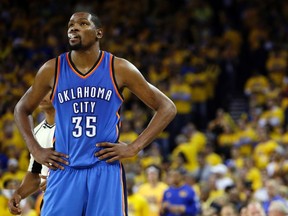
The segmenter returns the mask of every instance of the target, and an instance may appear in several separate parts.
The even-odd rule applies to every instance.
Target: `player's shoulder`
[[[120,57],[108,51],[102,50],[103,53],[105,53],[105,55],[109,55],[113,56],[114,62],[114,68],[121,69],[121,68],[126,69],[132,66],[132,67],[134,66],[135,67],[130,61],[122,57]]]
[[[59,57],[55,57],[55,58],[50,59],[46,61],[43,65],[43,66],[50,67],[52,66],[55,67],[56,62],[58,58]]]
[[[58,62],[58,58],[63,55],[65,55],[68,53],[63,53],[59,55],[54,57],[55,58],[52,58],[48,60],[42,65],[42,69],[46,70],[50,70],[54,71],[56,66],[57,66]]]
[[[39,71],[39,72],[43,73],[44,72],[49,72],[54,73],[56,67],[57,59],[58,58],[54,58],[47,60],[41,67]]]
[[[127,59],[115,56],[114,59],[114,67],[116,71],[117,73],[117,71],[122,72],[120,71],[127,72],[139,72],[137,68],[136,68],[134,64],[133,64],[128,60]]]
[[[125,65],[130,63],[127,59],[116,56],[114,56],[114,60],[117,66],[119,63],[119,66],[125,66]]]

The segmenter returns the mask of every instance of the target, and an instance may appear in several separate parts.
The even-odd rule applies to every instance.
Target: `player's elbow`
[[[15,105],[14,112],[14,118],[17,124],[18,119],[21,118],[22,115],[24,114],[28,116],[31,115],[31,112],[27,110],[21,100]]]
[[[170,100],[168,100],[165,105],[165,113],[167,113],[168,117],[167,115],[168,119],[173,120],[177,113],[177,109],[174,103]]]
[[[17,120],[19,115],[20,112],[21,114],[21,108],[22,110],[21,105],[19,101],[15,106],[14,111],[14,119]]]

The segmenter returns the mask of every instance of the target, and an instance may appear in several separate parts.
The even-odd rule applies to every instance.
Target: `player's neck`
[[[98,47],[93,47],[93,48],[86,50],[73,50],[71,53],[71,59],[76,67],[83,67],[90,66],[90,65],[95,63],[98,59],[100,55],[100,48]]]
[[[99,48],[97,49],[92,49],[80,51],[72,51],[71,54],[70,58],[74,65],[80,73],[85,74],[90,71],[93,66],[95,65],[99,58],[101,53],[99,49]]]

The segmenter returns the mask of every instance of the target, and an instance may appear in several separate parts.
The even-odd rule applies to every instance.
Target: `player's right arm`
[[[9,210],[12,214],[21,214],[22,210],[20,207],[20,203],[22,199],[24,199],[31,194],[32,194],[38,190],[39,188],[40,182],[40,178],[38,173],[27,172],[20,186],[14,193],[8,204]]]
[[[31,115],[38,106],[42,100],[49,92],[53,87],[54,83],[55,71],[56,59],[51,59],[44,64],[39,70],[35,77],[33,85],[29,88],[16,105],[14,111],[14,118],[17,126],[31,154],[32,154],[36,161],[52,169],[58,168],[63,169],[65,168],[58,163],[68,164],[63,158],[68,158],[68,156],[62,153],[57,152],[50,148],[42,148],[37,141],[34,136],[33,132],[33,128],[29,120],[29,115]]]

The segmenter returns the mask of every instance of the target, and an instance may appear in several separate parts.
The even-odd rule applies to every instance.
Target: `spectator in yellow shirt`
[[[241,169],[243,168],[244,164],[244,159],[242,155],[240,153],[239,148],[238,148],[234,146],[234,147],[231,148],[231,158],[228,162],[231,164],[232,168]]]
[[[3,216],[10,216],[14,215],[9,212],[8,203],[9,200],[12,196],[14,192],[14,191],[18,186],[20,182],[20,181],[17,180],[12,178],[6,178],[3,182],[3,189],[1,190],[0,197],[0,215]],[[22,201],[21,205],[25,204],[24,203],[24,201]]]
[[[165,80],[169,77],[169,72],[168,68],[161,64],[157,64],[159,65],[151,65],[148,69],[148,76],[149,80],[153,85],[157,85],[161,82]]]
[[[278,49],[276,48],[270,52],[268,58],[266,62],[266,68],[268,72],[268,75],[272,82],[277,86],[282,87],[286,69],[287,69],[287,52],[283,51],[285,50]]]
[[[19,170],[18,162],[17,159],[13,158],[10,158],[8,161],[8,170],[2,175],[1,179],[3,183],[8,179],[14,179],[19,181],[20,183],[24,177],[26,173],[26,172]]]
[[[235,147],[239,148],[239,151],[240,155],[245,156],[251,155],[253,146],[253,143],[255,143],[257,138],[256,132],[246,119],[242,118],[240,118],[237,122],[238,129],[236,132],[237,139],[235,143]]]
[[[182,127],[191,120],[192,114],[191,116],[192,108],[192,96],[191,89],[189,85],[183,78],[179,73],[178,75],[176,75],[175,79],[172,79],[172,82],[170,86],[169,94],[172,100],[175,104],[177,109],[177,112],[176,116],[170,125],[169,129],[170,135],[170,141],[172,145],[172,149],[174,148],[175,144],[174,140],[175,140],[176,135],[180,133]]]
[[[152,165],[161,166],[162,160],[163,162],[163,157],[162,157],[160,149],[158,143],[154,142],[153,142],[148,149],[145,150],[143,154],[142,153],[140,158],[139,156],[139,161],[141,165],[142,168],[146,169],[147,167]]]
[[[206,128],[208,122],[207,113],[207,104],[209,97],[207,89],[208,81],[208,76],[204,69],[205,65],[202,63],[195,65],[196,69],[194,73],[189,73],[185,76],[185,80],[189,83],[190,83],[191,89],[193,108],[193,118],[195,123],[200,130],[202,130]]]
[[[220,108],[216,110],[216,115],[215,119],[214,119],[209,122],[207,130],[213,137],[212,137],[214,142],[216,142],[215,137],[216,137],[224,131],[225,124],[226,125],[230,125],[234,130],[236,127],[235,123],[234,121],[229,113],[224,111],[224,109]]]
[[[269,98],[267,101],[267,110],[263,112],[261,116],[260,115],[259,123],[261,127],[269,125],[272,127],[282,126],[284,121],[284,112],[281,108],[277,103],[276,98]]]
[[[259,137],[259,141],[256,146],[254,150],[253,156],[255,163],[256,167],[260,169],[265,169],[269,162],[269,160],[272,154],[277,148],[278,147],[278,143],[270,138],[268,132],[269,131],[265,128],[260,128],[258,131]]]
[[[160,180],[161,171],[159,167],[153,165],[146,168],[147,179],[147,183],[145,183],[139,186],[139,188],[138,193],[144,197],[145,197],[149,204],[149,214],[146,215],[149,216],[159,216],[160,212],[161,204],[164,192],[168,187],[168,185]]]
[[[196,151],[198,152],[204,150],[207,142],[207,139],[204,133],[200,131],[196,128],[195,124],[194,124],[190,122],[187,124],[186,124],[182,130],[182,133],[188,138],[188,142],[191,146],[195,146]]]
[[[227,126],[224,126],[224,131],[218,137],[218,151],[221,155],[222,153],[223,158],[226,160],[231,158],[231,150],[232,148],[235,144],[237,140],[237,135],[229,125],[225,125]]]
[[[244,89],[245,90],[245,94],[249,97],[250,104],[254,104],[256,106],[261,106],[265,104],[265,99],[266,99],[265,95],[267,92],[269,87],[269,83],[268,78],[263,75],[262,75],[257,71],[253,71],[253,73],[251,77],[246,81]]]
[[[7,119],[3,122],[3,126],[0,131],[0,141],[2,149],[3,149],[8,146],[13,145],[18,148],[16,149],[19,151],[21,151],[23,149],[25,149],[25,144],[20,134],[18,129],[17,129],[13,119]]]
[[[127,189],[128,199],[128,212],[129,216],[148,216],[149,214],[149,206],[147,201],[143,196],[139,194],[134,192],[134,183],[135,185],[134,179],[134,175],[131,173],[127,173],[126,178]]]
[[[210,166],[214,166],[219,164],[223,162],[222,157],[218,154],[215,152],[215,149],[213,145],[210,144],[206,146],[205,151],[204,151],[206,156],[205,159],[208,165],[209,164]]]
[[[283,133],[281,137],[280,142],[284,147],[285,148],[287,148],[288,146],[288,128],[286,128]]]
[[[244,161],[244,168],[243,172],[245,176],[246,177],[244,177],[247,182],[251,182],[251,187],[254,192],[262,187],[262,176],[260,170],[256,167],[254,162],[252,158],[250,157],[246,157]]]
[[[190,172],[194,171],[198,168],[197,153],[198,152],[197,147],[196,145],[190,145],[192,144],[188,143],[188,140],[186,136],[182,134],[181,134],[176,137],[176,141],[177,145],[175,149],[173,150],[171,155],[172,165],[171,165],[174,169],[179,168],[179,159],[181,160],[182,158],[184,164],[181,164],[185,170]]]

